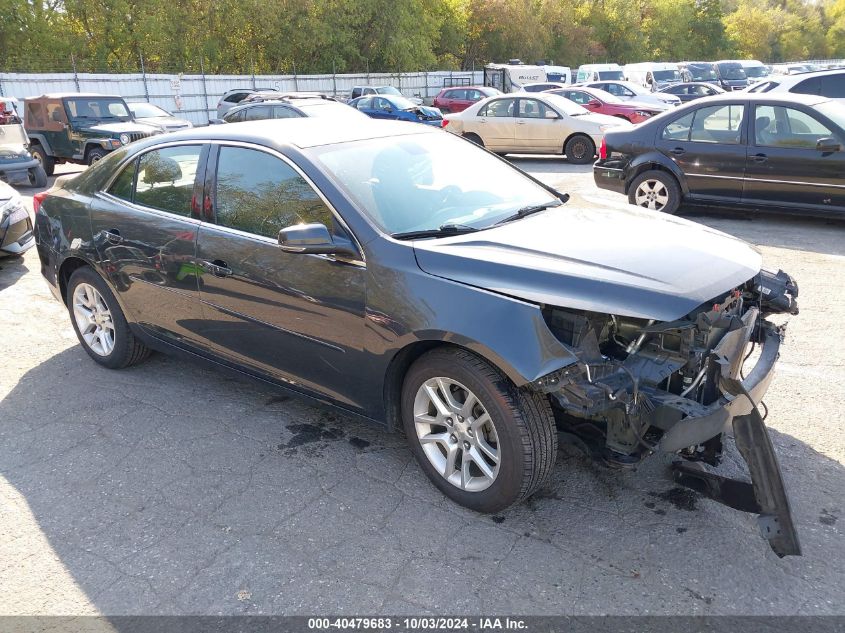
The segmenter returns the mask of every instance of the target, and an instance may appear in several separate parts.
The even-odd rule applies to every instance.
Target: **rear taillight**
[[[449,124],[449,120],[447,119],[442,119],[441,126],[443,128],[444,128]]]
[[[33,197],[33,211],[37,214],[39,210],[41,205],[48,195],[48,191],[41,191],[43,192],[36,193]]]
[[[603,137],[600,144],[599,153],[599,160],[607,160],[607,146],[606,139]]]

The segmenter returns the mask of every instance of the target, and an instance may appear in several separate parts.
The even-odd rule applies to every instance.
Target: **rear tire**
[[[40,163],[47,176],[51,176],[54,174],[55,162],[53,158],[49,156],[40,143],[33,143],[29,149],[30,154]]]
[[[639,175],[631,182],[628,195],[630,204],[669,214],[675,214],[680,206],[681,198],[681,192],[679,184],[673,175],[663,170],[649,170]]]
[[[41,188],[47,186],[47,175],[44,169],[40,164],[38,166],[30,169],[28,174],[29,176],[29,183],[31,187]]]
[[[587,164],[593,162],[596,151],[595,145],[590,137],[583,134],[576,134],[566,141],[564,152],[568,161],[574,164]]]
[[[114,295],[104,280],[91,267],[83,266],[74,271],[68,283],[66,300],[72,324],[82,347],[96,363],[112,369],[125,368],[140,362],[149,356],[150,350],[132,334],[124,315]]]
[[[436,349],[420,357],[409,369],[402,388],[401,405],[403,425],[412,452],[428,478],[451,500],[472,510],[488,513],[499,512],[530,496],[549,479],[556,459],[557,439],[553,416],[548,399],[527,389],[519,389],[502,373],[479,357],[463,349],[445,347]]]
[[[483,140],[477,134],[471,133],[467,133],[462,136],[466,139],[480,146],[481,147],[485,147]]]

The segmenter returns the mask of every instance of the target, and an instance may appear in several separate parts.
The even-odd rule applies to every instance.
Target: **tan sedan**
[[[446,129],[500,154],[513,153],[564,154],[570,162],[580,164],[592,163],[605,132],[614,127],[630,126],[630,123],[614,117],[593,113],[575,103],[557,95],[540,93],[513,93],[505,95],[499,95],[482,100],[460,113],[447,115]]]

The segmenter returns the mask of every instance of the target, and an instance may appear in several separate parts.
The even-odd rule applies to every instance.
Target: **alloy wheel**
[[[115,330],[111,312],[103,297],[95,287],[86,283],[81,283],[74,290],[72,301],[74,317],[79,331],[85,343],[92,351],[100,356],[108,356],[114,348],[115,342]]]
[[[667,188],[661,181],[654,179],[649,179],[640,183],[635,192],[635,199],[636,205],[653,210],[661,210],[666,206],[669,200],[669,193]]]
[[[446,377],[434,377],[425,381],[418,389],[414,403],[414,423],[418,439],[427,458],[438,473],[456,487],[469,492],[480,492],[493,484],[498,474],[501,461],[500,444],[493,422],[483,403],[463,384]]]

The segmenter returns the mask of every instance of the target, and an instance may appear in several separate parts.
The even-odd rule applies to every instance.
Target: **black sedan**
[[[726,91],[719,86],[713,83],[703,82],[684,82],[686,83],[675,84],[662,89],[658,92],[675,95],[684,103],[705,97],[713,96],[719,94],[724,94]]]
[[[608,132],[594,168],[594,178],[597,186],[627,195],[630,204],[674,214],[683,200],[705,205],[725,205],[776,210],[811,215],[842,217],[845,213],[845,106],[835,101],[808,95],[729,93],[690,104],[627,130]]]
[[[450,499],[478,511],[497,512],[532,494],[546,482],[556,461],[557,423],[593,442],[607,461],[629,468],[657,450],[716,462],[722,433],[732,427],[764,501],[757,504],[751,484],[737,482],[744,506],[776,521],[780,529],[768,537],[778,555],[800,553],[774,453],[756,406],[769,384],[781,341],[780,331],[763,316],[795,311],[796,284],[784,273],[762,272],[760,255],[744,242],[689,222],[639,210],[607,211],[565,206],[566,198],[470,142],[429,127],[368,120],[353,126],[312,119],[287,119],[201,128],[140,141],[119,149],[42,200],[37,215],[37,241],[42,270],[56,298],[64,303],[83,348],[96,363],[118,369],[142,361],[152,349],[174,353],[253,377],[393,429],[401,425],[424,472]],[[753,339],[764,350],[746,379],[739,375],[745,348]]]

